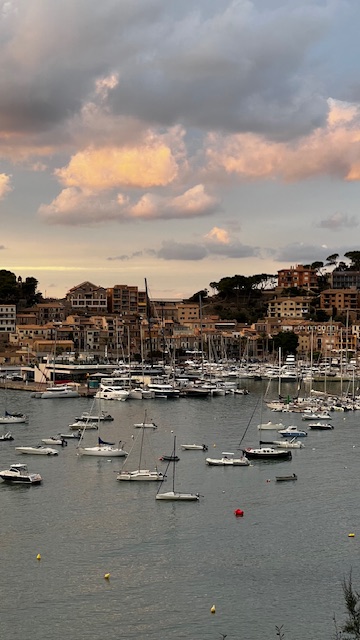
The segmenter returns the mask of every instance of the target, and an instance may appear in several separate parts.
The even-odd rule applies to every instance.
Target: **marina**
[[[35,456],[31,465],[41,475],[42,485],[31,488],[3,483],[0,487],[3,531],[2,564],[7,583],[0,626],[3,632],[17,640],[30,633],[39,640],[72,638],[157,640],[188,639],[239,638],[239,627],[246,640],[276,637],[275,626],[284,625],[285,636],[295,640],[329,638],[333,632],[332,613],[341,617],[343,610],[341,580],[352,566],[354,587],[360,583],[355,554],[360,514],[356,491],[360,450],[357,425],[359,412],[331,412],[334,429],[329,433],[309,432],[305,448],[292,449],[292,459],[280,462],[255,461],[242,473],[210,469],[202,453],[184,452],[177,464],[176,490],[201,494],[200,500],[168,502],[167,506],[155,499],[158,482],[117,482],[122,462],[116,459],[76,455],[77,440],[69,438],[67,447],[59,447],[57,457]],[[164,473],[167,465],[159,460],[164,451],[171,452],[175,433],[179,443],[206,443],[212,458],[220,458],[225,450],[241,456],[239,443],[249,422],[249,427],[240,448],[259,446],[259,435],[257,415],[263,384],[251,381],[248,395],[209,396],[206,400],[190,397],[169,401],[150,399],[151,417],[159,428],[146,430],[160,470]],[[85,397],[39,401],[25,391],[7,390],[11,408],[29,415],[29,423],[12,425],[12,440],[0,444],[0,469],[7,469],[24,458],[15,452],[16,445],[35,447],[46,438],[65,432],[76,417],[91,411],[91,400]],[[143,403],[129,400],[122,402],[101,402],[101,410],[111,414],[114,420],[101,422],[101,435],[109,442],[123,442],[127,451],[140,431],[133,425],[144,421]],[[281,423],[303,427],[300,414],[282,413]],[[264,424],[274,416],[264,401],[263,412]],[[83,434],[86,447],[98,436],[92,432]],[[160,492],[171,492],[171,471]],[[276,481],[276,477],[292,478],[294,473],[301,481]],[[291,398],[295,387],[290,384],[283,389]],[[15,612],[14,592],[22,605]],[[276,398],[276,382],[267,397]],[[291,593],[291,598],[284,613],[283,602]],[[355,531],[355,540],[349,540],[348,531]],[[234,516],[236,509],[244,513],[240,519]],[[216,616],[209,610],[216,603]]]

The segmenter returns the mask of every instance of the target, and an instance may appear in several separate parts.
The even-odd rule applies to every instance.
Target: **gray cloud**
[[[273,252],[273,258],[280,262],[285,262],[293,264],[308,264],[317,261],[325,261],[327,257],[334,252],[331,248],[318,245],[307,245],[304,243],[298,242],[300,243],[293,243],[285,246]]]
[[[18,0],[16,10],[9,10],[0,27],[2,70],[0,81],[0,125],[3,130],[44,132],[50,129],[59,140],[69,135],[69,128],[57,127],[79,112],[93,90],[94,82],[101,75],[119,72],[119,86],[111,94],[110,108],[113,113],[161,126],[183,123],[189,128],[235,132],[254,131],[276,138],[291,138],[305,134],[324,123],[328,108],[317,79],[311,54],[326,35],[331,17],[330,9],[323,0],[257,3],[232,1],[221,3],[198,0],[195,10],[192,2],[165,3],[160,0],[104,0],[100,3],[88,0],[64,0],[60,3],[39,3],[35,6],[27,0]]]
[[[243,258],[260,255],[258,247],[252,247],[238,243],[233,243],[225,244],[213,242],[196,244],[194,243],[179,243],[175,241],[167,241],[162,243],[162,248],[157,253],[157,257],[166,260],[182,260],[186,261],[191,260],[198,261],[213,256],[217,256],[230,259],[237,258]]]
[[[336,231],[343,228],[354,228],[359,226],[359,222],[355,215],[351,216],[347,214],[336,212],[327,218],[320,221],[317,227],[324,228]]]

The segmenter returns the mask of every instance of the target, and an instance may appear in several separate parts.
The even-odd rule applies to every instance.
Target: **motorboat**
[[[28,422],[28,416],[22,413],[12,413],[5,411],[5,414],[2,416],[0,416],[0,424],[13,424],[24,423]]]
[[[100,384],[100,387],[96,393],[95,398],[107,400],[124,401],[128,399],[129,395],[129,391],[122,386],[118,385],[115,380],[107,379],[106,378],[106,382],[102,380]]]
[[[330,430],[334,429],[333,425],[329,424],[331,423],[313,422],[315,423],[309,423],[308,427],[312,430]]]
[[[5,483],[12,484],[34,485],[42,483],[42,477],[37,473],[29,473],[26,464],[16,464],[11,465],[9,469],[0,471],[0,477]]]
[[[101,438],[98,438],[98,445],[91,447],[86,447],[80,446],[81,437],[77,448],[77,452],[79,456],[87,456],[108,457],[106,458],[115,457],[125,457],[129,454],[121,447],[121,441],[118,447],[114,447],[113,444],[104,442]]]
[[[330,414],[326,412],[318,413],[306,413],[304,412],[302,416],[302,420],[306,421],[331,419],[331,418]]]
[[[295,439],[297,438],[293,438],[289,440],[285,439],[283,440],[276,440],[271,443],[273,445],[280,448],[287,449],[291,448],[298,449],[303,448],[305,447],[304,443],[299,440]]]
[[[56,384],[48,388],[38,396],[41,399],[67,398],[78,398],[79,394],[77,390],[74,386],[67,384]]]
[[[144,422],[142,423],[135,423],[134,426],[136,428],[150,428],[155,429],[159,428],[157,426],[154,422]]]
[[[276,477],[276,481],[278,482],[282,482],[293,481],[297,480],[297,476],[295,473],[291,475],[277,476]]]
[[[246,456],[242,456],[239,458],[234,457],[235,454],[231,452],[222,452],[222,457],[218,459],[210,458],[206,458],[205,463],[210,466],[249,466],[250,462]]]
[[[208,449],[207,445],[203,444],[202,445],[192,444],[184,444],[180,446],[182,450],[195,450],[208,451]]]
[[[0,435],[0,441],[13,441],[14,439],[14,438],[10,432],[6,432],[5,434]]]
[[[35,447],[27,446],[15,447],[15,450],[19,452],[20,453],[25,454],[42,455],[53,456],[58,455],[58,450],[50,447],[39,445]]]
[[[292,453],[288,450],[263,446],[259,446],[261,447],[255,448],[250,447],[243,449],[244,455],[249,459],[281,461],[284,460],[290,460],[292,457]]]
[[[53,436],[55,437],[51,437],[47,438],[41,440],[42,443],[48,445],[58,445],[63,447],[68,445],[65,438],[59,437]]]
[[[103,421],[113,421],[114,419],[112,415],[104,412],[101,412],[97,415],[93,415],[92,413],[88,412],[83,412],[80,417],[76,417],[74,421],[79,421],[83,422],[90,421],[94,422]]]
[[[98,429],[98,425],[97,423],[92,421],[88,421],[76,420],[75,422],[69,425],[69,429],[78,431],[79,430],[85,430],[83,429],[90,430],[96,430]]]
[[[156,398],[166,398],[170,399],[179,398],[180,394],[180,389],[178,389],[172,385],[168,383],[163,383],[165,382],[160,383],[150,382],[148,385],[148,389],[154,392]]]
[[[294,437],[298,438],[301,437],[305,437],[308,435],[306,431],[302,430],[297,427],[293,425],[291,425],[283,429],[278,430],[278,432],[281,436],[286,438],[287,437],[293,438]]]
[[[172,461],[176,462],[180,461],[180,458],[175,454],[176,455],[172,454],[168,455],[165,454],[160,457],[161,462],[162,461],[168,461],[166,462]]]
[[[59,434],[59,437],[65,440],[72,439],[80,439],[82,432],[83,431],[79,430],[78,431],[70,433],[63,433]]]
[[[257,426],[258,430],[276,430],[280,429],[285,428],[285,425],[282,423],[274,423],[270,421],[266,423],[262,423]]]

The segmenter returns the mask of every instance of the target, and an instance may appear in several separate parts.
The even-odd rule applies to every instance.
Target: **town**
[[[358,268],[358,252],[351,252],[349,266],[342,263],[322,274],[323,263],[293,266],[278,271],[277,276],[252,277],[236,276],[209,285],[219,293],[210,297],[206,289],[186,300],[149,298],[146,281],[143,291],[137,286],[120,284],[107,288],[86,281],[71,288],[63,299],[44,299],[38,295],[34,305],[14,304],[5,301],[3,291],[0,300],[0,337],[1,343],[0,362],[2,375],[19,382],[48,382],[52,380],[51,368],[55,353],[57,364],[57,381],[83,381],[98,366],[123,362],[171,364],[175,361],[198,360],[200,355],[213,363],[235,361],[251,364],[254,375],[262,374],[259,363],[277,361],[280,347],[283,357],[292,352],[299,361],[316,364],[316,374],[334,376],[340,372],[350,375],[348,368],[355,371],[358,364],[360,329],[360,272]],[[232,296],[242,300],[242,311],[247,307],[255,308],[252,292],[263,315],[250,322],[241,322],[243,314],[231,302]],[[32,286],[35,295],[36,281],[30,277],[25,283]],[[260,292],[257,286],[262,280],[267,283]]]

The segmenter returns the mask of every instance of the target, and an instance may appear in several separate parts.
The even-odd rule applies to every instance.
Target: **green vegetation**
[[[42,300],[42,294],[37,291],[38,281],[32,277],[27,277],[24,282],[21,277],[17,277],[14,273],[6,270],[0,270],[0,304],[16,304],[19,308],[32,306]]]

